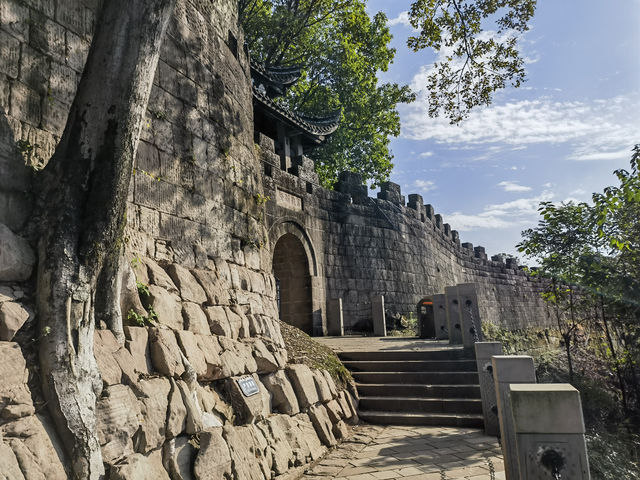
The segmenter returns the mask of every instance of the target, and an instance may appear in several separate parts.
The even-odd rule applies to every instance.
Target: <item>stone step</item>
[[[458,385],[479,384],[478,374],[474,372],[400,372],[352,372],[353,377],[357,383],[392,384],[414,384],[437,385]]]
[[[482,414],[458,414],[436,413],[416,413],[385,411],[362,411],[358,414],[362,420],[372,424],[395,425],[414,425],[437,426],[453,426],[458,427],[481,428],[484,426]]]
[[[353,372],[476,372],[476,361],[469,359],[460,359],[456,360],[397,360],[375,361],[343,361],[346,368]]]
[[[393,396],[419,397],[426,398],[438,398],[443,399],[448,398],[452,399],[463,398],[479,399],[481,396],[479,385],[472,384],[466,385],[436,385],[414,384],[375,384],[357,383],[356,386],[360,396],[372,396],[376,397]]]
[[[373,397],[361,396],[359,403],[360,412],[375,411],[407,412],[416,413],[480,414],[482,414],[482,404],[480,399],[447,399],[412,397],[401,397],[397,396],[393,397],[385,396]]]
[[[339,358],[343,361],[393,361],[416,360],[444,360],[467,359],[476,359],[472,349],[465,349],[461,347],[445,347],[440,349],[426,350],[392,350],[370,351],[347,351],[338,353]]]

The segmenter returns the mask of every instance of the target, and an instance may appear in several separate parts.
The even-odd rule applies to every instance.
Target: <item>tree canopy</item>
[[[426,84],[429,91],[429,115],[435,117],[444,114],[454,123],[458,123],[468,116],[470,110],[475,106],[488,105],[492,102],[494,92],[503,88],[509,83],[517,89],[525,79],[524,60],[518,48],[518,37],[529,29],[529,22],[534,14],[537,0],[415,0],[409,13],[410,24],[420,32],[408,39],[408,46],[416,51],[426,48],[431,48],[444,54],[443,60],[436,62]]]
[[[518,246],[520,251],[540,261],[542,273],[553,278],[552,289],[546,296],[557,311],[566,310],[570,319],[557,321],[565,342],[569,363],[571,359],[570,346],[573,332],[580,325],[602,332],[605,341],[604,356],[609,361],[618,379],[622,406],[627,410],[640,410],[640,383],[637,366],[640,360],[640,230],[640,144],[633,149],[629,170],[621,169],[614,171],[620,185],[606,187],[602,193],[593,193],[593,203],[567,203],[556,205],[544,201],[539,209],[542,216],[537,227],[522,232],[523,240]]]
[[[408,87],[392,83],[378,83],[378,71],[386,71],[395,54],[395,50],[389,47],[390,36],[386,16],[381,12],[369,18],[363,0],[241,0],[240,13],[249,46],[254,59],[268,66],[301,65],[302,77],[283,100],[287,106],[307,114],[321,114],[341,109],[341,126],[322,147],[312,153],[318,173],[324,185],[331,186],[341,170],[357,171],[375,184],[387,179],[393,165],[389,145],[390,137],[400,134],[400,119],[395,105],[412,101],[415,97]]]
[[[390,137],[400,135],[400,121],[396,105],[413,101],[415,96],[406,85],[378,82],[378,72],[387,70],[396,52],[388,46],[391,40],[386,16],[380,12],[370,18],[365,9],[366,0],[240,0],[240,17],[253,58],[269,66],[302,66],[302,78],[287,94],[283,101],[287,106],[307,114],[320,114],[341,109],[341,126],[325,145],[311,153],[324,186],[332,186],[341,170],[357,171],[376,185],[387,179],[393,166],[393,156],[389,148]],[[446,115],[453,123],[461,122],[474,106],[490,104],[494,92],[510,83],[517,87],[525,80],[524,63],[517,46],[518,36],[526,30],[535,9],[536,0],[452,0],[446,1],[416,0],[410,5],[409,20],[420,33],[408,39],[408,46],[416,51],[428,48],[445,53],[445,60],[436,63],[428,82],[430,116]]]

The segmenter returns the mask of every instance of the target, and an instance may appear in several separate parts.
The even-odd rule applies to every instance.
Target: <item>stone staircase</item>
[[[361,419],[373,424],[422,425],[469,427],[483,428],[483,420],[479,382],[473,352],[469,349],[447,347],[439,349],[412,351],[393,350],[340,352],[339,357],[354,377],[360,397],[359,404],[359,414]]]

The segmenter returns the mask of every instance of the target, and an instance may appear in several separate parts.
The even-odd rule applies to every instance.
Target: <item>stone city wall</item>
[[[329,299],[342,298],[345,330],[350,331],[371,331],[371,295],[384,295],[386,311],[391,314],[415,312],[418,301],[424,296],[444,292],[445,287],[465,283],[477,283],[481,319],[510,329],[550,326],[551,319],[540,295],[546,282],[529,276],[511,260],[488,259],[483,247],[474,247],[469,243],[461,244],[458,232],[454,230],[418,195],[411,194],[406,205],[399,186],[390,182],[383,185],[377,199],[369,197],[359,175],[345,172],[341,176],[334,192],[319,187],[310,159],[297,159],[298,168],[281,171],[271,140],[263,137],[260,141],[263,162],[270,174],[264,178],[265,191],[271,200],[267,206],[270,237],[273,244],[283,230],[305,232],[300,237],[317,265],[315,281],[317,288],[312,292],[315,312],[324,308]],[[317,314],[313,328],[318,334],[326,325]],[[287,201],[281,201],[283,191],[287,196]],[[292,202],[290,196],[296,196],[300,201]]]

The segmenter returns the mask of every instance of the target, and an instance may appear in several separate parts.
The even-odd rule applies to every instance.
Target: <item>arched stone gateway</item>
[[[321,275],[315,250],[310,238],[298,222],[291,219],[282,220],[270,229],[269,236],[273,246],[272,255],[272,272],[277,281],[278,301],[280,319],[301,329],[311,335],[322,335],[326,333],[322,306],[324,302]]]
[[[273,273],[276,280],[279,312],[281,320],[302,330],[309,334],[313,334],[312,293],[311,277],[309,273],[309,264],[305,250],[299,239],[291,233],[286,233],[276,243],[273,255]]]

